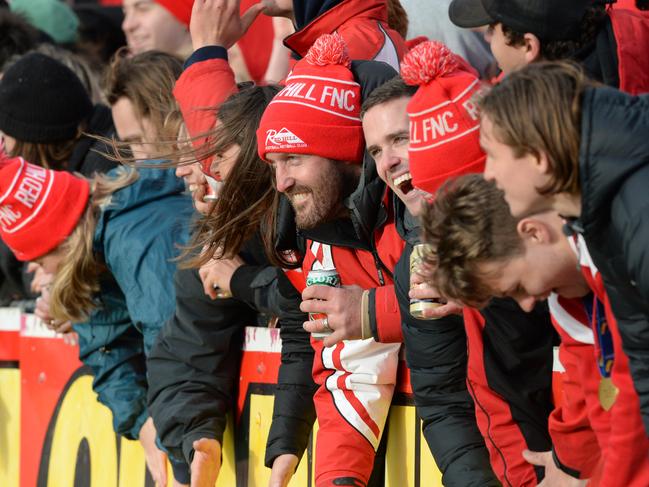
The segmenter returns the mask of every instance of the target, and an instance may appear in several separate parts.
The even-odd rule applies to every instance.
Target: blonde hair
[[[58,248],[65,255],[59,265],[51,288],[50,309],[51,316],[57,320],[78,322],[86,320],[91,312],[97,305],[95,295],[100,289],[99,278],[106,269],[104,264],[95,253],[93,247],[94,235],[98,219],[104,208],[109,205],[115,192],[135,182],[138,177],[137,171],[120,167],[117,171],[117,176],[96,175],[91,181],[91,195],[86,209],[72,233]]]

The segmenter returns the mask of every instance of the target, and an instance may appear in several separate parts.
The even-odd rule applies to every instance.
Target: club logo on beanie
[[[89,182],[64,171],[54,171],[30,164],[21,158],[8,159],[0,157],[0,236],[20,261],[32,260],[46,254],[54,249],[67,238],[74,228],[86,206],[89,195]]]
[[[266,147],[273,147],[283,149],[283,148],[300,147],[307,147],[305,143],[298,137],[285,127],[277,131],[273,129],[268,129],[266,133]]]
[[[483,171],[485,157],[479,145],[479,113],[475,98],[482,88],[480,81],[463,59],[453,53],[443,44],[437,41],[430,41],[419,44],[406,55],[401,66],[401,76],[407,84],[420,86],[408,104],[409,127],[410,133],[409,160],[413,186],[432,194],[450,177]]]
[[[356,82],[350,69],[351,63],[342,37],[335,33],[322,35],[315,42],[303,60],[299,61],[287,78],[285,87],[277,93],[266,109],[257,132],[259,154],[263,160],[267,154],[277,152],[309,154],[349,162],[361,162],[364,146],[360,116],[360,85]]]

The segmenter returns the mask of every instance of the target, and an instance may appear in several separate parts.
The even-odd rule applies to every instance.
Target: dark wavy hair
[[[192,159],[201,160],[223,153],[236,144],[240,149],[233,167],[225,180],[215,204],[209,213],[199,220],[186,256],[190,257],[181,265],[185,267],[199,267],[213,257],[231,257],[239,253],[244,243],[257,233],[262,240],[267,257],[273,264],[284,267],[293,266],[282,253],[275,250],[276,225],[280,194],[275,190],[271,166],[258,157],[256,131],[265,109],[280,88],[276,86],[258,86],[245,84],[240,86],[240,91],[232,95],[219,107],[217,116],[219,123],[206,137],[206,141]],[[183,155],[182,162],[188,162],[187,155]]]

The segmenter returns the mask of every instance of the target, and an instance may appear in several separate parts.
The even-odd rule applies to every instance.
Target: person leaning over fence
[[[646,130],[649,125],[649,99],[645,96],[632,96],[611,88],[595,86],[576,65],[562,63],[545,63],[531,66],[511,75],[484,98],[481,104],[481,142],[488,154],[485,176],[503,189],[513,214],[518,217],[552,207],[567,219],[569,231],[583,236],[595,265],[603,277],[637,390],[645,428],[649,431],[649,320],[649,258],[646,254],[649,240],[646,187],[649,177]]]
[[[305,58],[296,64],[283,89],[277,94],[264,113],[257,134],[259,155],[273,166],[277,190],[287,197],[295,214],[295,224],[307,242],[302,268],[305,274],[312,269],[337,269],[344,287],[311,286],[302,291],[302,311],[328,313],[327,320],[317,320],[318,332],[326,329],[328,320],[342,322],[359,320],[363,288],[376,297],[376,310],[380,315],[381,323],[398,321],[398,311],[394,304],[391,272],[404,244],[395,232],[390,209],[380,204],[386,187],[377,176],[372,160],[363,165],[364,145],[359,113],[362,97],[395,74],[387,64],[370,61],[351,62],[341,36],[325,34],[316,41]],[[316,459],[316,485],[368,485],[395,386],[399,343],[377,344],[368,332],[366,339],[349,341],[330,347],[326,346],[333,337],[311,341],[316,354],[312,372],[319,386],[315,399],[319,424]],[[305,101],[300,95],[301,90],[312,95]]]
[[[424,237],[432,246],[431,256],[435,264],[432,281],[444,296],[478,306],[497,295],[511,296],[525,310],[531,309],[536,302],[547,299],[554,324],[562,339],[559,351],[561,362],[566,371],[563,377],[563,401],[552,413],[549,424],[553,445],[552,452],[526,453],[528,459],[545,464],[546,480],[549,485],[582,485],[589,479],[598,485],[646,486],[649,476],[649,440],[645,435],[638,407],[638,400],[612,316],[600,316],[606,304],[606,296],[595,302],[590,288],[592,280],[579,269],[587,259],[584,254],[577,256],[577,244],[562,233],[563,220],[553,211],[544,211],[517,219],[512,216],[501,191],[479,175],[452,180],[441,189],[423,217]],[[607,395],[603,387],[610,380],[620,389],[616,399]],[[596,274],[591,267],[587,274]]]
[[[265,316],[277,317],[285,353],[280,370],[281,381],[275,398],[275,407],[267,452],[273,458],[281,454],[303,455],[314,418],[312,402],[314,387],[309,367],[301,368],[303,354],[312,362],[312,351],[307,343],[301,345],[294,335],[306,335],[300,326],[307,316],[299,310],[300,296],[278,265],[284,256],[275,251],[275,229],[276,199],[270,167],[258,158],[255,132],[263,111],[279,87],[240,85],[239,90],[219,107],[219,125],[208,135],[209,142],[199,150],[176,156],[185,163],[205,155],[212,159],[211,174],[219,178],[222,185],[212,209],[197,221],[191,248],[176,276],[177,306],[175,315],[164,328],[148,359],[150,385],[149,404],[163,444],[176,455],[192,463],[191,480],[193,486],[213,485],[218,476],[226,414],[234,403],[245,325],[253,325]]]
[[[490,454],[491,466],[501,482],[507,485],[536,485],[543,473],[525,462],[521,454],[525,448],[547,450],[551,445],[547,429],[547,418],[552,408],[551,389],[552,347],[555,339],[547,311],[543,306],[538,306],[530,313],[523,313],[511,299],[494,299],[482,310],[466,307],[462,310],[468,350],[467,387],[476,405],[475,412],[478,425]],[[478,142],[479,117],[474,99],[482,89],[474,71],[439,42],[427,42],[417,46],[403,59],[402,72],[403,79],[419,88],[405,106],[409,117],[408,168],[412,179],[401,177],[399,191],[407,191],[406,198],[418,190],[429,199],[445,180],[459,174],[481,172],[485,158]],[[416,287],[408,292],[411,282],[418,282],[417,272],[411,275],[408,259],[402,258],[395,271],[395,285],[402,312],[404,333],[423,333],[425,324],[412,318],[409,311],[410,298],[424,299],[439,298],[436,289]],[[421,368],[426,365],[425,350],[411,349],[406,355]],[[423,370],[420,385],[431,384],[438,380],[434,370]],[[452,304],[448,303],[424,317],[440,317],[452,310]],[[433,394],[419,398],[434,407],[435,398]],[[429,322],[428,331],[436,329],[433,322]],[[419,230],[410,222],[416,235]],[[370,146],[377,156],[382,155]],[[418,237],[410,232],[409,238]]]
[[[139,439],[144,447],[149,470],[158,481],[163,467],[156,462],[155,430],[146,405],[147,380],[145,359],[163,323],[173,313],[174,293],[168,283],[172,281],[178,244],[186,242],[191,203],[183,193],[184,187],[171,170],[128,171],[121,168],[89,180],[66,172],[50,170],[30,164],[23,159],[3,157],[0,163],[0,185],[5,196],[0,207],[2,224],[0,235],[19,260],[36,262],[47,272],[55,275],[49,291],[49,314],[53,327],[70,320],[79,337],[80,360],[93,370],[93,386],[99,401],[111,409],[115,432],[130,439]]]
[[[120,140],[105,140],[114,148],[113,157],[128,165],[164,164],[164,161],[156,160],[170,145],[182,126],[182,121],[172,93],[174,83],[182,70],[181,61],[174,56],[157,51],[148,51],[128,57],[125,49],[119,51],[106,71],[104,77],[104,91],[112,113],[117,134]],[[154,477],[161,483],[166,483],[166,457],[168,451],[162,449],[148,451],[148,462],[155,465]],[[173,455],[169,455],[176,484],[189,484],[189,466],[182,458],[178,459]],[[149,387],[155,387],[155,383],[151,380],[153,371],[148,370]],[[190,172],[185,176],[190,180],[194,173]],[[155,422],[155,414],[151,409],[151,416]],[[169,281],[165,284],[170,287],[173,283]],[[177,145],[173,144],[174,151],[178,149]]]
[[[418,319],[410,314],[408,297],[410,270],[410,256],[413,246],[419,242],[419,227],[417,218],[424,200],[424,193],[414,188],[411,183],[408,152],[409,124],[406,106],[419,87],[407,85],[400,77],[395,77],[373,91],[363,104],[361,114],[368,154],[374,159],[379,177],[385,182],[394,207],[396,228],[407,244],[395,268],[395,291],[400,304],[403,339],[417,413],[421,417],[424,435],[442,476],[443,485],[499,485],[489,463],[489,456],[476,422],[473,401],[466,388],[466,333],[460,316],[449,314],[434,322]],[[443,103],[445,99],[441,92],[431,96],[431,104]],[[456,158],[449,162],[460,167],[465,161]],[[444,155],[430,154],[430,160],[444,159]],[[466,152],[470,163],[471,152]],[[408,63],[409,53],[403,63]]]

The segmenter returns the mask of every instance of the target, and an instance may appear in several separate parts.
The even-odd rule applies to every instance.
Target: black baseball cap
[[[603,4],[608,2],[601,0],[453,0],[449,7],[449,18],[455,25],[465,28],[473,28],[495,23],[501,23],[517,32],[534,34],[541,40],[572,40],[578,38],[580,23],[589,7]]]

